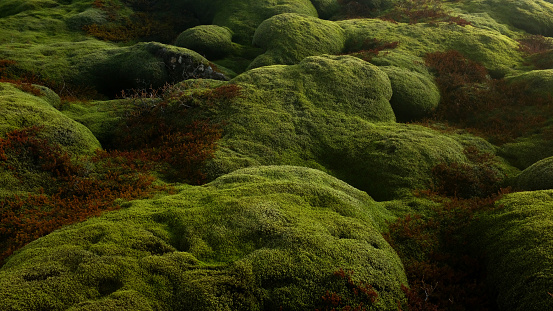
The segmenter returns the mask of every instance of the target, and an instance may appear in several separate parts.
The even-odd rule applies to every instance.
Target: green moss
[[[488,1],[480,0],[461,3],[461,6],[470,12],[486,12],[499,22],[525,31],[532,34],[538,34],[548,36],[553,35],[553,5],[550,1],[538,0],[490,0]]]
[[[500,76],[504,75],[512,71],[512,68],[522,65],[522,57],[517,50],[518,44],[515,40],[495,31],[468,26],[463,27],[455,24],[440,23],[435,25],[423,23],[415,24],[393,23],[375,19],[355,19],[336,22],[346,31],[347,40],[345,45],[351,45],[351,42],[361,42],[368,38],[374,38],[386,42],[399,42],[397,51],[405,51],[416,56],[422,56],[427,53],[438,51],[457,50],[470,59],[480,62],[494,74]]]
[[[260,24],[255,33],[253,39],[253,44],[265,49],[266,52],[254,60],[250,66],[250,68],[276,64],[293,64],[297,63],[307,56],[326,54],[338,54],[343,50],[345,39],[344,32],[336,23],[328,21],[321,20],[314,17],[289,13],[291,14],[283,14],[272,17]]]
[[[538,161],[522,171],[518,176],[516,180],[516,184],[518,189],[529,191],[538,190],[553,189],[553,157],[549,157]]]
[[[31,126],[44,126],[44,135],[54,143],[60,144],[64,149],[74,155],[81,154],[91,153],[100,146],[97,140],[87,128],[80,124],[65,116],[46,101],[39,97],[24,92],[18,89],[9,83],[0,83],[0,135],[4,135],[8,132],[13,130]]]
[[[528,87],[524,90],[531,95],[544,97],[553,96],[553,69],[547,69],[545,70],[534,70],[527,72],[522,73],[518,75],[512,76],[507,78],[508,82],[517,84],[520,83]]]
[[[520,169],[525,169],[536,162],[545,158],[553,156],[553,141],[550,139],[539,134],[535,134],[519,138],[513,142],[507,143],[501,146],[499,152],[500,156],[506,159],[514,166]]]
[[[93,25],[91,24],[102,25],[108,22],[108,18],[105,12],[99,9],[95,8],[91,8],[84,11],[74,15],[70,17],[66,20],[69,28],[73,30],[78,31],[82,30],[84,26]]]
[[[244,169],[222,177],[203,187],[183,187],[178,194],[156,199],[132,202],[123,210],[59,230],[32,243],[11,257],[0,271],[0,308],[7,310],[38,310],[46,308],[53,310],[90,310],[94,307],[110,310],[206,310],[290,310],[312,310],[328,288],[333,288],[332,273],[339,268],[355,271],[354,278],[375,285],[379,295],[377,310],[395,310],[404,296],[399,286],[406,281],[400,260],[376,229],[390,214],[364,193],[319,171],[297,167],[275,166]]]
[[[325,19],[329,19],[340,11],[340,6],[337,0],[311,0],[311,2],[316,9],[320,18]]]
[[[256,28],[265,20],[275,15],[286,13],[294,13],[303,14],[316,17],[318,14],[315,8],[309,0],[279,0],[275,1],[271,0],[233,0],[229,1],[220,1],[212,23],[221,26],[227,27],[233,31],[235,41],[242,44],[250,44]]]
[[[425,75],[405,69],[391,66],[379,67],[389,76],[392,87],[393,93],[390,103],[398,121],[406,122],[416,120],[424,117],[428,117],[438,106],[440,99],[440,94],[438,89],[430,75]]]
[[[175,41],[174,45],[190,49],[204,55],[208,58],[212,58],[217,59],[225,56],[231,53],[233,49],[232,40],[232,32],[226,28],[214,25],[201,25],[186,30],[179,35]]]
[[[238,76],[230,82],[242,86],[242,95],[229,104],[206,107],[210,112],[205,116],[225,123],[224,135],[219,144],[220,148],[209,168],[212,178],[244,166],[285,164],[312,167],[328,172],[359,188],[378,200],[387,200],[410,195],[413,189],[427,189],[432,183],[431,168],[441,162],[468,162],[463,150],[466,146],[473,145],[483,151],[495,153],[495,148],[484,140],[460,135],[447,135],[420,126],[395,124],[393,111],[389,101],[392,95],[391,85],[385,73],[373,65],[351,56],[317,56],[305,58],[299,65],[279,65],[256,68]],[[183,91],[198,83],[191,80],[176,88]],[[504,172],[507,167],[498,167],[499,171]]]
[[[478,249],[485,250],[487,257],[487,266],[488,282],[498,293],[497,303],[500,310],[548,310],[553,308],[553,301],[548,293],[553,286],[553,274],[551,268],[553,264],[553,246],[551,242],[553,238],[552,191],[545,191],[521,192],[507,195],[496,204],[503,206],[497,213],[481,217],[476,228],[473,243]]]
[[[0,137],[4,137],[7,132],[32,126],[42,126],[41,135],[49,141],[56,144],[60,144],[62,148],[73,156],[91,154],[100,147],[99,142],[87,128],[64,115],[53,107],[47,100],[52,98],[47,96],[41,98],[21,91],[9,83],[0,83]],[[17,192],[36,191],[43,185],[44,175],[31,169],[22,168],[24,178],[20,180],[13,175],[10,171],[1,165],[0,170],[0,198]]]

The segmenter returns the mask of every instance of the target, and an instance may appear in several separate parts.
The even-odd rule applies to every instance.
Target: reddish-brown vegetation
[[[1,198],[0,207],[0,264],[16,250],[35,239],[62,227],[117,208],[116,199],[129,200],[148,197],[159,191],[171,191],[168,187],[156,186],[156,178],[149,174],[154,171],[163,173],[168,179],[200,184],[206,180],[202,171],[205,161],[213,157],[217,141],[221,134],[220,127],[206,119],[190,113],[190,109],[203,103],[204,108],[240,95],[240,88],[235,85],[226,85],[199,93],[170,92],[166,89],[162,98],[158,98],[155,92],[133,94],[133,107],[122,120],[115,140],[117,148],[108,151],[98,150],[94,156],[74,159],[59,146],[41,137],[41,128],[36,126],[10,132],[0,140],[0,166],[9,171],[23,183],[34,181],[33,187],[42,189],[38,193]]]
[[[75,161],[58,145],[50,143],[47,139],[40,137],[41,127],[31,127],[9,132],[5,138],[0,138],[0,165],[11,172],[23,182],[33,174],[39,174],[42,188],[41,193],[1,198],[0,207],[0,264],[16,250],[35,239],[49,233],[66,225],[85,220],[87,218],[118,207],[114,202],[117,198],[129,200],[146,197],[157,191],[163,190],[163,187],[155,186],[153,177],[127,166],[107,160],[100,154],[95,157]],[[86,166],[78,163],[88,163],[95,167],[92,172]]]
[[[487,138],[496,143],[503,143],[530,132],[541,128],[549,116],[553,116],[553,110],[550,104],[552,98],[530,95],[527,91],[527,85],[520,83],[508,83],[502,79],[493,79],[489,77],[486,69],[481,65],[466,58],[459,52],[450,49],[450,51],[430,53],[425,56],[425,62],[435,73],[437,82],[442,98],[434,117],[438,120],[462,128]]]
[[[337,283],[344,283],[348,291],[345,295],[341,295],[335,292],[328,291],[320,298],[322,299],[321,306],[316,309],[316,311],[360,311],[369,310],[372,305],[378,300],[378,294],[371,285],[361,281],[357,282],[352,279],[353,271],[345,271],[340,269],[334,273]]]
[[[378,9],[374,8],[374,1],[358,0],[339,0],[342,10],[342,15],[348,19],[368,17],[376,17],[380,19],[390,21],[395,23],[399,22],[412,24],[425,22],[426,23],[433,23],[444,22],[452,24],[456,24],[462,26],[470,25],[470,22],[458,16],[451,16],[443,7],[441,0],[410,0],[402,1],[395,5],[390,9],[382,12]]]

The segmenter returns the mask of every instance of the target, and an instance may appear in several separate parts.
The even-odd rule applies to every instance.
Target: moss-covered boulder
[[[60,144],[64,149],[72,154],[90,154],[100,146],[97,140],[87,128],[67,117],[52,106],[52,100],[50,91],[45,91],[43,97],[38,97],[20,90],[10,83],[0,83],[0,135],[4,136],[7,132],[18,129],[31,126],[38,126],[43,127],[43,132],[53,143]]]
[[[553,35],[553,5],[551,1],[543,0],[478,0],[460,4],[460,5],[470,12],[486,12],[501,23],[509,25],[525,31],[532,34],[537,34],[547,36]]]
[[[31,127],[40,127],[40,137],[54,144],[59,144],[63,150],[74,156],[92,154],[96,149],[100,148],[100,144],[88,128],[67,117],[52,106],[52,100],[56,101],[49,91],[43,90],[44,96],[40,97],[24,92],[9,83],[0,83],[0,137],[5,138],[7,133],[16,130],[20,130]],[[26,167],[20,167],[24,178],[16,178],[9,169],[0,164],[0,198],[9,193],[14,193],[18,191],[34,191],[43,186],[43,176],[32,168]],[[17,163],[29,160],[17,158],[10,164],[19,168]]]
[[[289,13],[274,16],[266,20],[260,24],[255,33],[253,39],[253,44],[265,49],[267,51],[257,58],[250,64],[250,68],[276,64],[294,64],[299,62],[307,56],[326,54],[338,54],[343,50],[345,41],[344,30],[334,22],[322,20],[315,17]]]
[[[233,38],[237,43],[244,44],[250,44],[256,28],[265,20],[275,15],[286,13],[294,13],[303,14],[311,16],[318,16],[317,10],[309,0],[229,0],[223,2],[219,0],[208,0],[199,2],[194,0],[186,0],[187,8],[193,9],[195,14],[200,17],[204,24],[212,24],[227,27],[232,30],[234,34]]]
[[[175,41],[174,45],[196,51],[197,52],[211,59],[215,59],[223,57],[231,53],[233,48],[232,41],[232,33],[229,29],[215,25],[200,25],[186,30],[179,35]]]
[[[451,50],[457,50],[467,57],[484,65],[495,76],[502,76],[511,72],[514,67],[521,66],[523,62],[521,54],[518,50],[518,42],[498,31],[467,26],[463,27],[456,24],[442,23],[433,24],[427,23],[410,24],[402,23],[396,23],[375,19],[355,19],[335,22],[346,31],[346,46],[352,46],[367,39],[375,39],[385,42],[398,42],[397,51],[404,51],[419,57],[431,52]]]
[[[481,250],[486,250],[488,283],[498,294],[497,302],[499,309],[507,311],[522,310],[540,311],[553,309],[553,300],[549,293],[553,287],[553,272],[551,268],[553,264],[553,203],[551,199],[553,191],[549,190],[540,191],[511,193],[496,203],[504,208],[490,215],[481,217],[478,221],[478,229],[472,243]]]
[[[167,83],[172,83],[192,78],[220,79],[227,80],[224,75],[214,70],[207,60],[196,52],[186,49],[154,42],[140,43],[132,46],[120,48],[111,52],[114,53],[95,68],[95,76],[99,78],[99,88],[107,93],[115,93],[123,89],[140,88],[158,88]]]
[[[80,224],[69,226],[33,242],[11,257],[0,271],[0,309],[5,310],[167,310],[307,310],[316,309],[327,289],[345,295],[348,290],[344,282],[332,274],[339,269],[355,271],[354,280],[372,284],[378,294],[375,310],[396,310],[398,301],[404,300],[400,285],[406,283],[403,267],[397,256],[380,234],[379,227],[389,215],[385,209],[364,193],[319,171],[304,168],[275,166],[244,169],[222,177],[202,187],[183,187],[178,194],[154,200],[143,200],[128,204],[123,210],[106,214]]]
[[[553,157],[549,157],[538,161],[522,171],[517,177],[516,183],[517,189],[529,191],[538,190],[553,189]]]
[[[507,81],[516,85],[517,84],[523,85],[526,92],[531,95],[539,96],[544,97],[553,96],[553,69],[547,69],[543,70],[534,70],[522,73],[508,78]]]
[[[406,122],[416,120],[430,115],[438,106],[440,99],[440,94],[438,89],[430,75],[425,75],[398,67],[388,66],[386,67],[380,67],[388,76],[390,80],[393,92],[390,102],[398,121]]]
[[[214,178],[242,167],[260,165],[292,165],[312,167],[328,172],[359,188],[378,200],[387,200],[410,194],[412,190],[428,188],[432,182],[431,168],[440,163],[467,162],[463,149],[470,144],[486,152],[495,153],[494,147],[481,139],[466,140],[457,135],[448,135],[420,126],[394,123],[395,116],[389,101],[392,96],[392,89],[388,76],[376,66],[352,56],[314,56],[305,59],[297,65],[279,65],[256,68],[240,75],[228,82],[190,80],[174,87],[175,92],[193,96],[191,88],[213,90],[223,86],[239,87],[240,95],[223,104],[217,103],[197,109],[212,120],[224,123],[224,134],[215,157],[209,166],[209,175]]]
[[[499,155],[509,161],[514,166],[522,170],[530,166],[540,160],[553,156],[553,142],[547,135],[539,134],[535,134],[519,138],[512,142],[507,143],[501,146],[499,150]]]
[[[329,19],[340,11],[340,7],[339,2],[338,0],[311,0],[312,5],[313,4],[317,11],[320,18],[325,19]]]

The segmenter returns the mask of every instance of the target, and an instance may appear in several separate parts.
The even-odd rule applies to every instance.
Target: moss
[[[528,191],[538,190],[553,189],[553,157],[549,157],[538,161],[522,171],[518,176],[516,180],[516,184],[518,189]]]
[[[496,204],[503,206],[497,213],[480,217],[478,224],[473,230],[475,234],[473,243],[477,248],[485,250],[487,257],[487,264],[488,282],[498,293],[497,303],[500,310],[548,310],[553,308],[553,300],[548,293],[553,286],[553,274],[551,268],[553,264],[553,246],[551,242],[553,238],[552,191],[547,191],[520,192],[507,195]]]
[[[390,66],[388,67],[379,67],[389,76],[392,87],[393,93],[390,103],[394,111],[397,120],[404,122],[411,121],[430,116],[431,113],[435,110],[439,103],[440,99],[440,94],[438,89],[430,75],[425,75],[405,69],[397,67]]]
[[[105,12],[99,9],[95,8],[91,8],[84,11],[74,15],[70,17],[66,20],[69,28],[73,30],[78,31],[82,30],[84,26],[93,25],[91,24],[102,25],[108,22],[108,18]]]
[[[9,83],[0,83],[0,137],[4,137],[7,132],[32,126],[42,126],[41,136],[53,143],[60,144],[62,148],[73,156],[91,154],[100,147],[99,142],[85,126],[65,116],[44,99],[21,91]],[[25,178],[20,180],[4,167],[0,167],[0,198],[14,191],[36,191],[43,181],[43,175],[30,169],[24,173]]]
[[[219,4],[212,23],[221,26],[227,27],[233,31],[234,35],[233,39],[237,42],[243,44],[250,44],[256,28],[265,20],[275,15],[286,13],[297,13],[317,17],[318,14],[315,8],[309,0],[280,0],[276,1],[268,0],[232,0],[230,1],[224,1],[224,5]]]
[[[311,0],[311,2],[317,10],[318,14],[321,19],[329,19],[335,15],[340,11],[340,6],[337,0]]]
[[[406,282],[401,262],[376,228],[390,214],[364,193],[319,171],[297,167],[275,166],[244,169],[222,177],[203,187],[183,187],[178,194],[154,200],[135,201],[124,209],[59,230],[30,244],[12,257],[0,271],[0,308],[7,310],[39,310],[44,307],[53,310],[90,310],[94,307],[112,310],[175,310],[277,310],[281,307],[287,310],[313,309],[325,290],[333,286],[332,273],[339,268],[355,270],[355,278],[375,285],[379,299],[376,306],[380,310],[395,310],[403,295],[399,285]]]
[[[461,135],[445,134],[419,126],[395,124],[393,111],[389,103],[392,93],[391,85],[385,73],[373,65],[351,56],[314,56],[305,59],[297,65],[280,65],[257,68],[240,75],[230,82],[242,86],[242,95],[228,104],[200,110],[209,111],[208,117],[225,123],[223,138],[219,142],[220,149],[210,166],[210,173],[212,178],[244,166],[285,164],[312,167],[328,172],[359,188],[378,200],[387,200],[411,195],[413,189],[426,189],[432,183],[431,168],[441,162],[468,162],[462,150],[472,144],[482,151],[495,153],[495,148],[484,140]],[[184,90],[198,82],[189,81],[176,88]],[[504,172],[507,167],[498,167],[499,171]]]
[[[115,130],[119,122],[121,116],[130,108],[125,99],[121,100],[102,101],[80,102],[72,102],[64,104],[60,109],[63,114],[87,127],[103,146],[110,146]]]
[[[345,39],[343,30],[333,22],[321,20],[313,17],[290,13],[288,14],[282,14],[269,18],[259,25],[253,37],[253,44],[265,49],[267,51],[257,58],[250,64],[250,68],[276,64],[293,64],[297,63],[307,56],[326,54],[338,54],[343,50]]]
[[[214,25],[201,25],[186,30],[179,35],[175,41],[174,45],[190,49],[204,55],[208,58],[219,59],[231,53],[233,49],[232,40],[232,32],[226,28]]]
[[[74,155],[91,153],[96,149],[100,147],[99,143],[89,130],[81,124],[65,116],[46,101],[40,98],[21,91],[9,83],[0,83],[0,135],[4,135],[8,132],[13,130],[31,126],[44,126],[44,135],[53,142],[60,144],[67,151]]]
[[[471,1],[465,4],[460,5],[470,12],[486,12],[502,24],[506,24],[525,31],[532,34],[538,34],[548,36],[553,35],[553,5],[550,1],[538,0],[495,0],[487,1],[480,0],[476,1]]]
[[[516,75],[508,77],[507,80],[508,82],[516,84],[522,84],[526,86],[526,91],[531,95],[544,97],[553,96],[553,69],[546,69],[544,70],[534,70],[526,72]]]
[[[353,42],[362,42],[369,37],[388,42],[399,42],[396,51],[405,51],[419,57],[427,53],[438,51],[457,50],[470,59],[480,62],[494,74],[500,76],[510,73],[514,67],[521,66],[523,61],[521,55],[517,50],[518,44],[514,39],[495,31],[467,26],[463,27],[458,25],[445,23],[431,24],[422,23],[416,24],[395,23],[374,19],[355,19],[336,22],[346,31],[347,40],[345,45],[349,45]]]
[[[537,134],[522,137],[512,142],[507,143],[501,146],[499,152],[500,156],[506,159],[514,166],[520,169],[524,169],[540,160],[553,156],[553,141],[543,135]]]

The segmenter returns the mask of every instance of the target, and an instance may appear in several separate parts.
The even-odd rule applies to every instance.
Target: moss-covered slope
[[[508,195],[497,203],[503,206],[501,210],[479,220],[478,236],[473,242],[478,248],[484,248],[488,257],[488,277],[489,283],[498,293],[498,305],[501,310],[548,310],[553,308],[553,300],[549,293],[553,287],[553,274],[551,268],[553,264],[553,242],[552,190],[514,193]]]
[[[403,295],[399,286],[407,282],[400,261],[378,231],[389,213],[364,193],[319,171],[297,167],[275,166],[241,170],[222,177],[203,187],[183,187],[179,193],[156,200],[137,201],[118,211],[60,230],[34,242],[12,257],[0,271],[0,309],[5,310],[185,310],[280,310],[313,310],[326,290],[346,290],[333,283],[333,273],[340,268],[355,271],[354,279],[372,283],[378,293],[377,310],[395,310]]]

